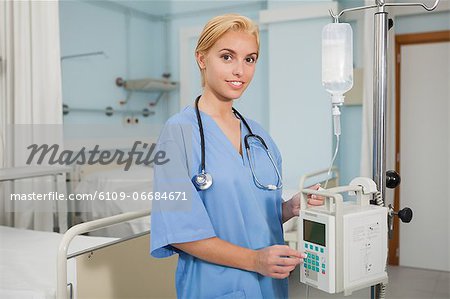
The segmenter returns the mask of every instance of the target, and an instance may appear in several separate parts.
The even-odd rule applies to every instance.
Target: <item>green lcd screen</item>
[[[304,219],[303,222],[303,237],[305,241],[317,244],[322,246],[326,246],[325,224],[312,221]]]

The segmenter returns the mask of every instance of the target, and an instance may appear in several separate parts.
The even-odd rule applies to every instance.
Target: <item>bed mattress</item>
[[[59,233],[36,231],[0,226],[0,298],[7,298],[12,299],[16,298],[27,299],[55,298],[56,290],[56,267],[58,247],[63,235]],[[69,254],[111,242],[117,239],[113,238],[78,236],[72,242],[68,250]],[[68,281],[76,283],[76,264],[74,259],[68,259]]]

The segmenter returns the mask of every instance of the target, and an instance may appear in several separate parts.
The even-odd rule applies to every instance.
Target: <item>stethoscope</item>
[[[258,188],[266,190],[277,190],[282,188],[282,179],[279,171],[265,142],[262,137],[253,133],[250,127],[244,118],[236,109],[232,108],[233,113],[243,122],[249,133],[244,138],[244,142],[246,150],[246,154],[248,159],[253,178],[255,183]],[[264,185],[260,182],[255,174],[251,161],[250,156],[250,146],[249,139],[254,138],[262,144],[276,172],[278,181],[276,185],[270,184]],[[207,173],[205,170],[205,144],[203,127],[199,109],[198,107],[198,103],[201,96],[198,96],[195,101],[195,107],[199,130],[201,142],[201,172],[193,177],[192,181],[197,189],[197,190],[201,191],[206,190],[211,187],[212,183],[213,183],[211,174]]]

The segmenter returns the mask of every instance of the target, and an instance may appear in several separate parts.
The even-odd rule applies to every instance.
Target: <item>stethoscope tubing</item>
[[[258,135],[254,134],[251,129],[244,117],[233,107],[232,110],[235,115],[243,122],[249,133],[244,138],[244,143],[246,150],[246,154],[255,183],[258,187],[262,189],[273,190],[281,189],[283,185],[281,179],[281,175],[271,154],[268,147],[263,138]],[[249,152],[250,152],[250,145],[248,141],[249,138],[255,138],[259,140],[263,146],[276,172],[278,181],[276,185],[263,185],[257,178],[254,171]],[[195,105],[197,120],[199,128],[199,132],[201,141],[201,165],[200,174],[194,176],[193,182],[196,182],[195,178],[201,175],[205,178],[207,177],[211,180],[208,183],[208,187],[201,185],[195,185],[200,190],[205,190],[212,185],[212,176],[206,172],[205,167],[205,142],[203,126],[198,105],[199,100],[201,96],[198,96],[195,101]]]
[[[195,101],[196,111],[197,120],[199,128],[201,143],[201,173],[204,174],[205,174],[205,146],[204,133],[203,129],[202,120],[199,112],[198,103],[201,96],[198,96]]]

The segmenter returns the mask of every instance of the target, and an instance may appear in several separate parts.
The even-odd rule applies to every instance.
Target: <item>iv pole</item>
[[[373,173],[372,171],[373,179],[378,188],[383,207],[385,204],[386,180],[391,180],[389,187],[394,188],[398,186],[400,182],[400,177],[397,173],[390,171],[388,178],[386,175],[386,113],[387,91],[387,47],[389,24],[388,14],[385,9],[387,6],[419,6],[428,11],[433,11],[437,6],[440,0],[436,0],[433,6],[429,7],[422,3],[386,3],[385,0],[375,0],[375,5],[371,5],[346,9],[342,10],[339,14],[335,15],[331,9],[329,11],[335,22],[339,22],[339,18],[346,12],[366,9],[377,8],[377,12],[374,15],[374,60],[373,83]],[[375,287],[371,286],[371,298],[384,298],[385,285],[380,284]],[[404,220],[401,216],[403,222],[409,222],[412,217],[412,212],[408,207],[403,210],[409,210],[408,216]],[[392,224],[392,217],[396,214],[390,206],[389,213],[389,223]],[[393,226],[389,225],[389,236]]]

